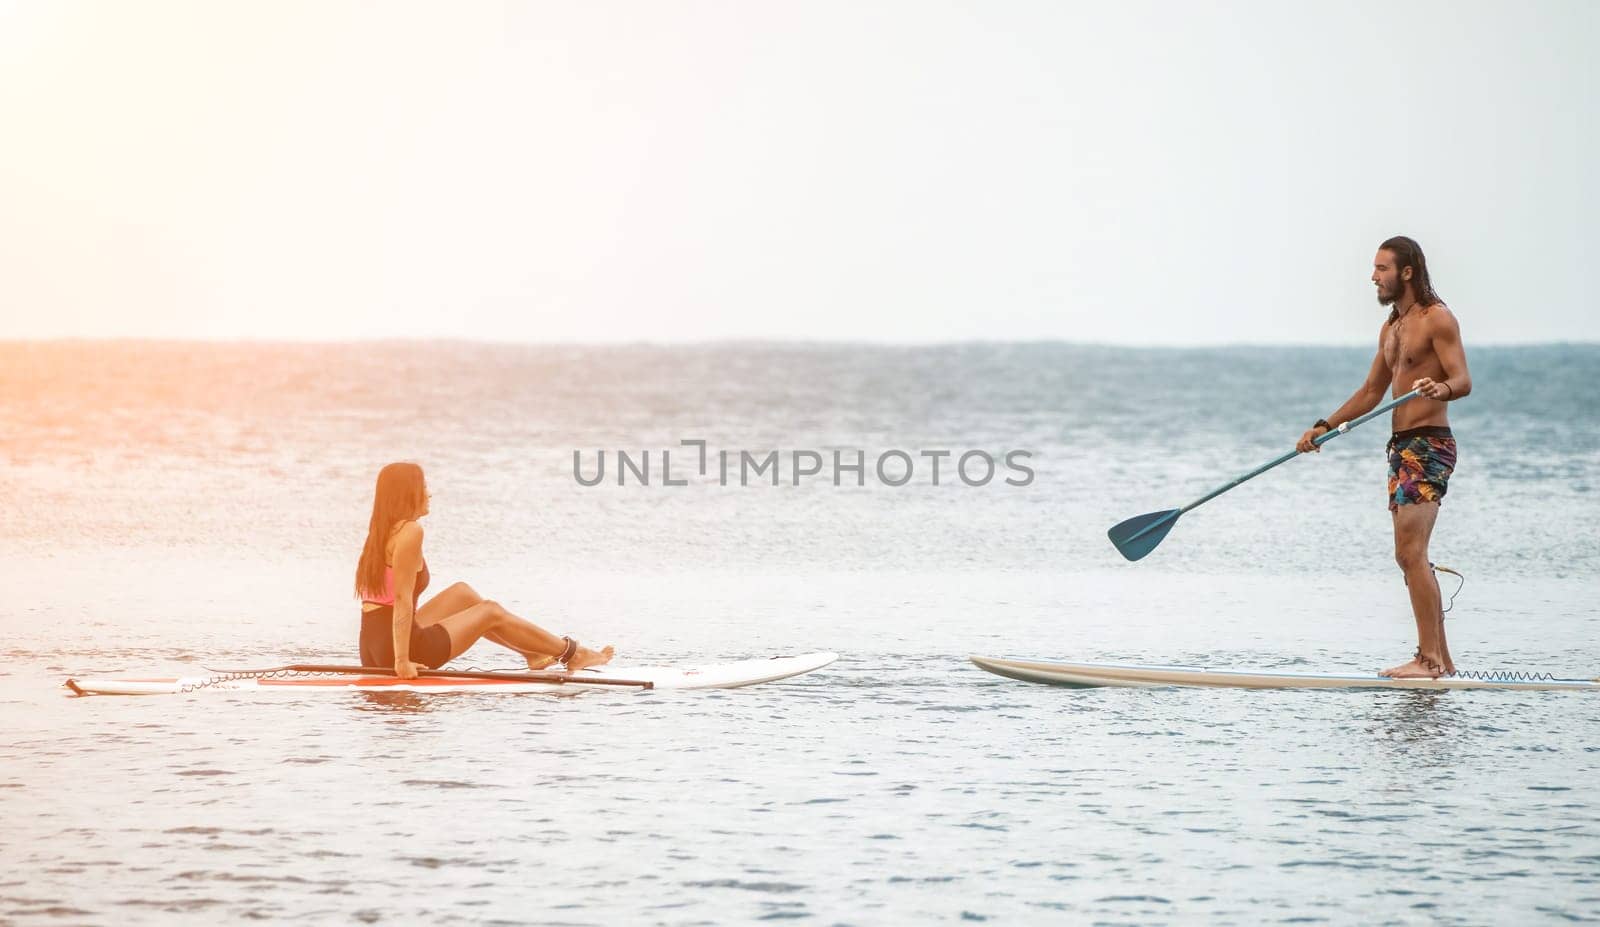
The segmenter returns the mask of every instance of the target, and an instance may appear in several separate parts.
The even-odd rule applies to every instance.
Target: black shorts
[[[389,669],[394,666],[395,658],[393,644],[393,606],[381,606],[361,614],[361,631],[359,643],[361,666]],[[451,655],[451,642],[448,631],[438,624],[421,627],[414,620],[410,636],[409,658],[413,662],[437,669],[449,660]]]

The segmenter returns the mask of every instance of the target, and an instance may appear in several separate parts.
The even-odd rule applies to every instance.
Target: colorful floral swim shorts
[[[1394,433],[1388,445],[1388,507],[1392,513],[1401,505],[1425,502],[1441,503],[1457,459],[1457,446],[1448,427],[1432,426],[1405,430]]]

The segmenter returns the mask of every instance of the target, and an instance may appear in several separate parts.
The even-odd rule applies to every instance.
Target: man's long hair
[[[357,596],[380,595],[385,592],[385,558],[387,542],[394,527],[398,522],[415,518],[422,505],[425,483],[422,467],[414,463],[398,462],[384,466],[378,475],[368,534],[358,564],[355,581]]]
[[[1379,246],[1379,250],[1387,250],[1394,254],[1397,273],[1409,266],[1413,269],[1411,283],[1418,308],[1425,309],[1443,302],[1434,290],[1422,249],[1416,241],[1406,236],[1395,236],[1386,240]],[[1397,310],[1392,312],[1392,317],[1397,317]]]

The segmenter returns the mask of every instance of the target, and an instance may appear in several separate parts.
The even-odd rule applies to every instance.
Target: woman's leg
[[[452,614],[459,612],[484,600],[465,582],[457,582],[445,588],[427,601],[420,604],[415,613],[415,620],[418,625],[425,626],[433,624]]]
[[[451,644],[450,659],[454,659],[483,637],[501,640],[510,648],[524,654],[531,653],[557,657],[565,651],[565,640],[511,613],[492,600],[483,600],[461,611],[436,622],[448,632]],[[609,662],[613,654],[613,648],[608,646],[596,651],[582,646],[566,665],[570,671]]]
[[[418,607],[414,618],[419,627],[438,623],[449,616],[463,611],[485,600],[466,582],[456,582]],[[555,663],[559,652],[554,656],[542,652],[525,650],[514,645],[496,631],[489,631],[482,636],[495,643],[516,651],[523,656],[531,670],[543,669]]]

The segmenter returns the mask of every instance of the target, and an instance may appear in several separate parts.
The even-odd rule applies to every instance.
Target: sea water
[[[1371,359],[1366,349],[1141,350],[1055,344],[498,346],[460,343],[208,344],[0,343],[0,922],[30,923],[209,923],[250,919],[388,923],[713,924],[784,918],[816,923],[1523,923],[1600,918],[1600,699],[1564,692],[1069,690],[1012,682],[976,670],[967,655],[1365,672],[1405,660],[1415,639],[1385,503],[1382,419],[1193,510],[1145,561],[1125,563],[1104,536],[1117,520],[1183,504],[1281,452],[1355,390]],[[1460,667],[1599,676],[1600,346],[1471,348],[1474,393],[1449,408],[1461,458],[1440,514],[1431,556],[1467,576],[1446,623]],[[194,674],[201,667],[356,661],[357,610],[350,588],[379,466],[403,458],[426,467],[433,509],[424,521],[434,592],[458,580],[556,632],[618,647],[618,662],[686,663],[831,649],[840,661],[810,676],[744,690],[551,696],[347,694],[70,699],[66,676]],[[482,643],[457,665],[511,668],[516,660]],[[603,451],[607,479],[587,487]]]

